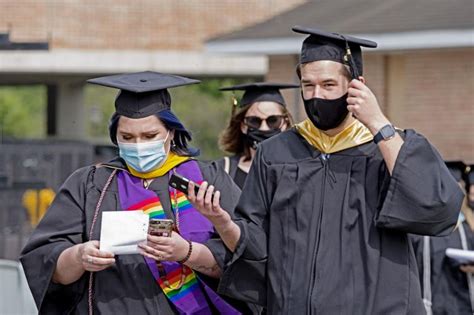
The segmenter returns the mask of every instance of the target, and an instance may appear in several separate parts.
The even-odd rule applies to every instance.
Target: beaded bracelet
[[[192,253],[192,242],[188,240],[187,241],[189,244],[189,249],[187,254],[182,260],[178,261],[178,263],[183,264],[189,259]]]

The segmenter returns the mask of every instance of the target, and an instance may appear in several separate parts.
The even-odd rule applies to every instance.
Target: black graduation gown
[[[87,241],[92,219],[98,199],[107,179],[112,172],[112,168],[103,166],[97,168],[93,166],[79,169],[66,180],[46,214],[37,227],[23,250],[20,258],[32,293],[41,314],[88,314],[87,294],[89,273],[87,272],[75,283],[68,285],[54,284],[51,280],[60,253],[68,247]],[[174,314],[175,310],[155,281],[142,255],[118,255],[116,259],[116,264],[108,269],[95,273],[93,290],[95,314]],[[218,165],[198,163],[204,178],[224,193],[221,202],[227,209],[232,210],[237,203],[240,191],[229,176]],[[168,217],[174,217],[171,209],[168,191],[168,177],[164,176],[154,180],[149,188],[155,191],[160,198]],[[116,176],[103,199],[101,211],[120,210]],[[211,239],[206,245],[210,248],[217,259],[224,257],[225,252],[219,252],[221,247],[214,248],[218,237],[216,233],[216,239]],[[99,214],[92,239],[98,240],[100,235],[101,217]],[[124,168],[124,163],[119,159],[107,165],[114,167]],[[221,266],[224,261],[217,261]]]
[[[404,135],[405,140],[391,177],[376,145],[372,142],[332,154],[326,158],[301,137],[294,128],[263,142],[259,147],[235,213],[241,232],[241,238],[220,282],[220,293],[266,305],[269,314],[420,314],[424,312],[413,249],[407,238],[407,233],[446,235],[452,231],[457,219],[463,195],[438,153],[425,138],[408,129]]]
[[[433,315],[463,315],[472,314],[467,277],[465,273],[460,270],[460,264],[446,256],[445,252],[447,248],[454,248],[463,249],[459,232],[457,230],[446,237],[430,237],[430,256],[432,307]],[[412,236],[418,264],[420,281],[423,291],[423,274],[424,270],[423,261],[423,236]],[[466,222],[463,223],[467,244],[469,250],[474,250],[474,233]]]
[[[247,173],[240,169],[239,169],[238,165],[241,157],[240,155],[233,155],[235,156],[228,157],[229,161],[229,171],[228,173],[234,181],[239,188],[242,189],[244,185],[247,175]],[[218,160],[217,159],[216,163],[225,169],[225,158],[223,158]]]

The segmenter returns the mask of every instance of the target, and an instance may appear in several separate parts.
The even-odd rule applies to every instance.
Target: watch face
[[[395,131],[393,127],[390,125],[386,125],[388,126],[384,126],[380,131],[380,132],[384,139],[386,139],[394,136],[395,135]]]

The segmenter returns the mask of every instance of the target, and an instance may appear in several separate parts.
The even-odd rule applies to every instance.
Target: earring
[[[171,140],[171,148],[174,149],[176,148],[176,144],[174,140]]]

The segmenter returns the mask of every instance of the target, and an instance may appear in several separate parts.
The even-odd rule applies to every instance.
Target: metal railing
[[[17,260],[21,251],[39,218],[46,212],[43,197],[45,189],[56,191],[68,176],[77,169],[95,162],[94,145],[82,142],[71,142],[63,141],[39,140],[37,141],[21,141],[0,144],[0,259]],[[29,199],[24,200],[28,193]]]

